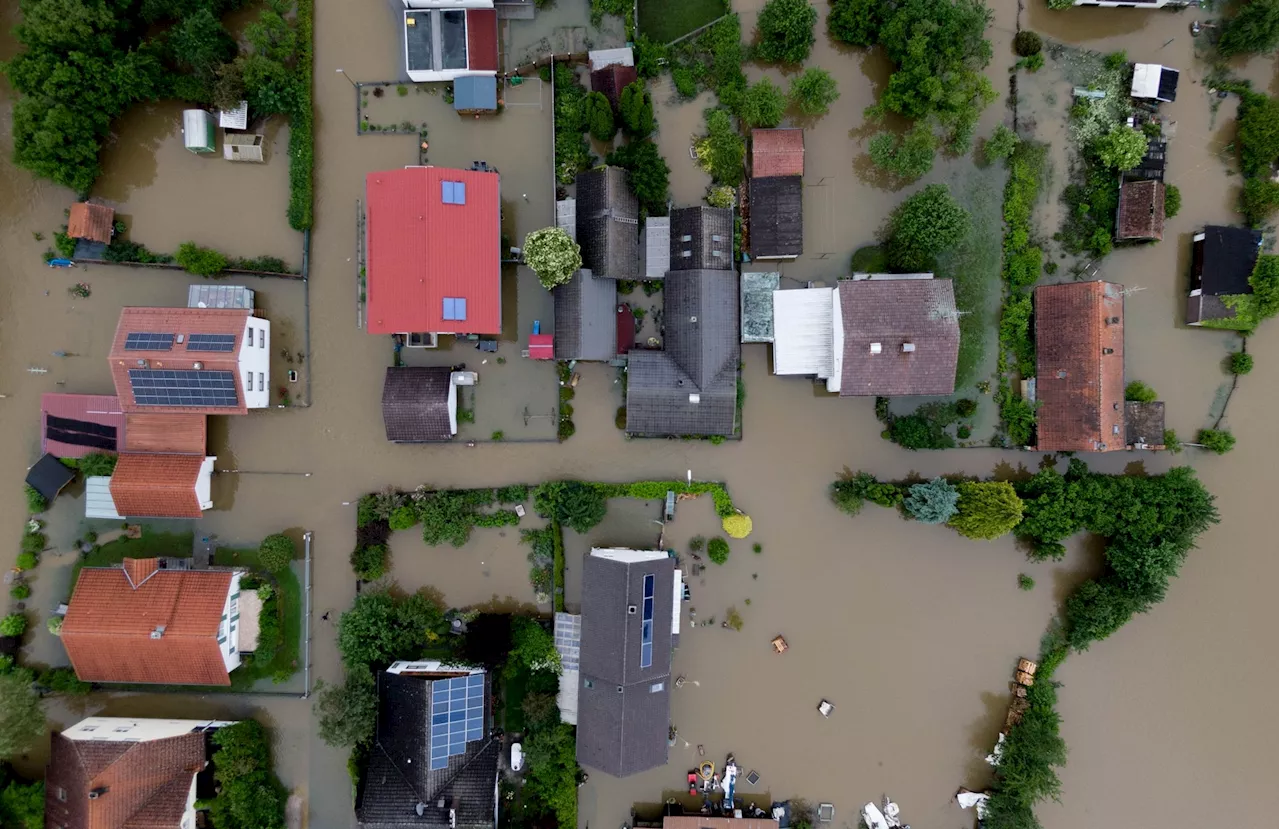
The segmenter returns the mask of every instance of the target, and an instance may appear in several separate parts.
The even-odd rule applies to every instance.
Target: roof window
[[[445,297],[443,300],[443,308],[442,315],[444,320],[449,321],[466,321],[466,298],[461,298]]]
[[[465,183],[453,181],[442,181],[442,200],[444,204],[448,204],[465,205],[466,201]]]

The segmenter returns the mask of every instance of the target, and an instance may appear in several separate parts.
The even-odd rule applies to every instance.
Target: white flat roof
[[[634,66],[633,53],[629,46],[611,49],[590,51],[588,54],[592,72],[612,65],[619,64],[626,66]]]
[[[242,130],[247,128],[248,122],[248,101],[243,99],[235,109],[229,110],[219,111],[218,115],[219,119],[219,127],[226,129],[237,129]]]
[[[100,476],[86,478],[85,517],[115,520],[122,520],[123,516],[118,513],[109,489],[110,477]]]
[[[637,563],[668,558],[667,552],[660,550],[642,551],[612,548],[594,548],[590,551],[592,556],[626,563]]]
[[[1163,67],[1157,64],[1135,64],[1131,93],[1132,97],[1157,99],[1159,87]]]
[[[825,379],[831,376],[833,369],[834,332],[833,327],[834,288],[809,288],[793,290],[778,290],[773,292],[774,312],[774,373],[778,375],[810,375]]]

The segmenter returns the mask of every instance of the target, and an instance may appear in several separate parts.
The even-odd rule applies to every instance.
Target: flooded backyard
[[[219,455],[215,505],[195,529],[229,546],[250,545],[281,529],[313,531],[312,679],[341,679],[333,620],[356,594],[350,565],[357,497],[386,486],[459,488],[564,478],[612,481],[682,478],[723,481],[756,525],[750,540],[733,542],[730,560],[691,581],[699,619],[742,613],[741,632],[715,625],[683,630],[672,671],[689,679],[671,698],[679,738],[666,767],[620,781],[595,772],[580,792],[579,825],[621,826],[634,803],[656,803],[680,787],[701,743],[717,762],[728,751],[763,778],[755,792],[835,803],[842,827],[862,803],[888,792],[916,827],[972,826],[950,800],[959,786],[980,787],[1008,698],[1007,679],[1018,655],[1034,656],[1044,626],[1072,585],[1100,564],[1080,539],[1064,562],[1031,564],[1009,538],[984,545],[871,508],[853,520],[831,507],[825,490],[844,467],[894,477],[1035,469],[1040,455],[982,449],[908,453],[880,438],[871,400],[835,400],[771,375],[766,345],[744,346],[744,440],[727,442],[628,440],[614,425],[617,372],[604,365],[583,365],[574,403],[577,432],[567,442],[393,445],[385,441],[379,401],[390,343],[357,328],[356,216],[367,172],[417,163],[417,136],[359,134],[356,82],[395,80],[402,70],[393,9],[322,3],[316,15],[317,199],[308,297],[295,281],[251,280],[282,347],[298,352],[310,301],[309,405],[210,420],[211,453]],[[1222,523],[1204,535],[1163,604],[1060,668],[1063,733],[1070,750],[1061,802],[1037,810],[1046,829],[1096,824],[1150,826],[1274,824],[1277,531],[1277,324],[1272,320],[1249,342],[1258,370],[1240,382],[1228,418],[1239,452],[1088,458],[1091,467],[1115,473],[1140,460],[1151,473],[1191,462],[1218,500]],[[1208,423],[1230,334],[1182,326],[1191,232],[1205,223],[1231,223],[1239,176],[1229,176],[1217,154],[1234,113],[1228,100],[1213,117],[1187,26],[1197,13],[1086,9],[1052,13],[1031,1],[1021,21],[1049,38],[1184,68],[1167,179],[1182,188],[1185,203],[1158,246],[1120,249],[1103,261],[1100,276],[1144,289],[1129,297],[1128,375],[1151,384],[1166,402],[1170,426],[1186,436]],[[38,455],[41,392],[109,392],[105,358],[123,304],[182,305],[192,276],[98,265],[66,272],[45,267],[40,255],[75,196],[10,165],[10,89],[0,84],[0,424],[0,532],[17,539],[24,519],[21,479]],[[285,222],[287,126],[270,129],[266,167],[195,158],[183,150],[171,104],[135,110],[119,123],[95,192],[130,217],[132,238],[164,251],[190,238],[237,256],[273,255],[300,266],[302,239]],[[998,246],[1000,172],[977,169],[970,157],[942,160],[922,183],[893,192],[865,180],[863,116],[887,70],[876,58],[830,44],[822,5],[814,60],[835,72],[842,98],[806,132],[805,254],[780,266],[785,285],[840,278],[895,204],[928,182],[947,181],[959,197],[996,205],[982,219]],[[388,120],[427,123],[431,164],[459,166],[484,159],[502,171],[503,231],[512,241],[553,222],[550,85],[526,84],[494,119],[460,119],[439,95],[390,93]],[[51,728],[91,715],[255,716],[274,729],[280,778],[307,802],[310,827],[353,826],[346,756],[318,739],[309,701],[286,695],[112,693],[50,706]],[[451,604],[532,607],[525,552],[514,528],[477,530],[465,548],[427,548],[409,532],[392,537],[392,576],[407,590],[433,584]],[[523,269],[505,276],[516,298],[496,355],[457,345],[455,362],[482,365],[474,428],[479,440],[555,403],[554,372],[534,381],[520,353],[534,319],[549,320],[549,305]],[[652,82],[675,205],[697,204],[708,181],[687,156],[710,97],[668,105],[666,76]],[[592,543],[654,543],[659,505],[614,501],[607,519],[587,538],[567,535],[567,603],[580,601],[582,555]],[[539,54],[567,26],[588,28],[586,4],[561,0],[534,20],[504,23],[507,62]],[[1059,135],[1070,91],[1050,59],[1018,104],[1041,138]],[[27,658],[55,663],[61,646],[44,631],[62,564],[40,567]],[[690,537],[721,532],[706,498],[682,503],[663,541],[683,552]],[[1005,90],[1016,7],[994,3],[992,83]],[[67,498],[52,513],[51,544],[75,537],[81,501]],[[1275,95],[1275,61],[1258,58],[1236,71]],[[11,57],[17,10],[3,11],[0,60]],[[1002,100],[986,109],[978,136],[1012,119]],[[1054,155],[1054,186],[1041,208],[1052,217],[1067,159]],[[29,774],[40,770],[47,744],[16,763]],[[761,0],[741,6],[747,37]],[[77,280],[93,284],[88,300],[68,296]],[[1022,571],[1037,579],[1034,592],[1017,590]],[[768,645],[778,633],[792,646],[779,656]],[[828,720],[814,709],[823,697],[837,708]],[[631,300],[644,308],[661,301],[636,291]],[[1213,795],[1189,800],[1168,795],[1193,790]]]

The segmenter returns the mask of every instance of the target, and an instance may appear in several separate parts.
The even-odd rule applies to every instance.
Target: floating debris
[[[777,635],[770,641],[776,653],[780,654],[784,652],[789,648],[788,644],[782,635]]]
[[[817,707],[818,711],[825,717],[829,717],[834,709],[833,704],[828,701],[823,699]]]

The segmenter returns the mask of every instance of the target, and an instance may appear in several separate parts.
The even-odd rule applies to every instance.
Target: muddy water
[[[250,543],[285,526],[315,532],[313,676],[340,678],[333,628],[318,613],[348,606],[355,588],[348,564],[356,496],[384,485],[467,486],[566,476],[611,480],[684,476],[728,481],[738,503],[753,515],[762,555],[737,542],[728,564],[692,584],[701,619],[736,606],[746,621],[741,633],[714,626],[688,631],[674,664],[691,682],[675,694],[673,716],[683,738],[666,769],[618,782],[596,773],[582,791],[581,822],[619,825],[633,801],[652,802],[680,783],[699,743],[713,759],[733,750],[773,793],[835,802],[842,824],[860,803],[886,790],[901,800],[916,826],[972,825],[948,800],[957,786],[983,784],[981,761],[999,725],[1012,660],[1033,650],[1056,603],[1096,561],[1080,549],[1061,564],[1028,565],[1008,540],[981,546],[871,508],[853,523],[826,504],[825,486],[844,464],[886,475],[992,472],[1001,462],[1034,466],[1039,457],[980,450],[908,455],[879,440],[870,402],[812,398],[770,377],[764,346],[745,348],[745,440],[720,446],[674,441],[626,441],[614,426],[613,371],[585,369],[575,402],[578,433],[564,445],[390,446],[383,439],[378,400],[387,347],[354,328],[354,213],[366,172],[412,162],[414,138],[355,135],[353,90],[336,67],[361,80],[396,78],[398,57],[391,12],[321,3],[316,28],[318,203],[311,280],[313,406],[263,412],[214,426],[220,454],[238,467],[231,508],[212,511],[199,526],[229,544]],[[1063,667],[1063,712],[1071,756],[1062,804],[1040,812],[1048,829],[1084,826],[1104,813],[1113,825],[1270,825],[1274,778],[1275,564],[1276,441],[1276,326],[1272,322],[1251,343],[1259,368],[1242,383],[1228,419],[1243,448],[1223,458],[1184,454],[1220,496],[1224,523],[1206,536],[1163,605]],[[39,392],[106,389],[101,363],[118,306],[143,295],[160,304],[178,301],[184,289],[155,275],[97,269],[92,299],[72,301],[64,289],[78,275],[44,269],[30,232],[55,226],[71,195],[0,163],[0,419],[1,424],[0,533],[20,533],[21,471],[36,458]],[[1130,372],[1153,384],[1170,404],[1171,425],[1186,432],[1201,424],[1217,383],[1223,335],[1177,328],[1186,233],[1197,223],[1228,220],[1226,194],[1201,201],[1184,189],[1184,214],[1173,220],[1179,239],[1107,261],[1108,275],[1148,287],[1130,301]],[[836,248],[829,262],[807,256],[783,270],[800,278],[832,278],[904,192],[893,193],[862,183],[854,169],[862,107],[872,100],[865,59],[820,43],[816,53],[838,74],[843,100],[807,137],[812,171],[835,177],[829,237],[815,237],[815,248]],[[316,738],[307,703],[289,699],[110,695],[86,703],[110,712],[149,710],[204,716],[259,714],[276,728],[281,777],[308,801],[312,827],[351,825],[345,757]],[[549,106],[478,122],[439,118],[430,125],[433,163],[460,163],[482,145],[504,172],[504,193],[527,193],[507,217],[517,235],[550,221]],[[407,588],[436,583],[455,601],[529,600],[522,549],[490,530],[461,551],[426,551],[413,539],[397,540],[395,573]],[[1167,41],[1165,13],[1156,13],[1145,28],[1106,28],[1135,57]],[[709,503],[681,504],[671,543],[717,531]],[[171,185],[158,148],[153,180],[138,161],[138,180],[115,185],[136,195],[156,186],[183,192],[180,171]],[[1187,174],[1204,162],[1205,146],[1185,139],[1181,129],[1173,163]],[[1206,118],[1207,102],[1188,89],[1177,116],[1188,126]],[[59,349],[93,355],[61,362],[46,376],[26,373]],[[1092,462],[1116,472],[1135,458],[1121,453]],[[1031,573],[1040,585],[1030,594],[1015,589],[1017,572]],[[792,644],[785,656],[772,655],[767,641],[779,632]],[[997,87],[1011,58],[999,48],[991,72]],[[984,114],[983,134],[1008,114],[996,104]],[[85,711],[50,710],[54,725],[74,721]],[[1169,792],[1194,788],[1213,796],[1173,801]],[[837,706],[827,721],[813,709],[824,696]],[[809,201],[805,225],[826,234]],[[1011,32],[1013,11],[1001,8],[997,25]],[[1153,472],[1174,462],[1160,455],[1145,460]],[[263,300],[275,308],[280,290],[266,284]],[[1246,69],[1264,77],[1272,65],[1256,61]],[[256,197],[226,207],[253,211]],[[2,129],[0,155],[8,158],[8,129]],[[298,236],[281,234],[283,250]]]

